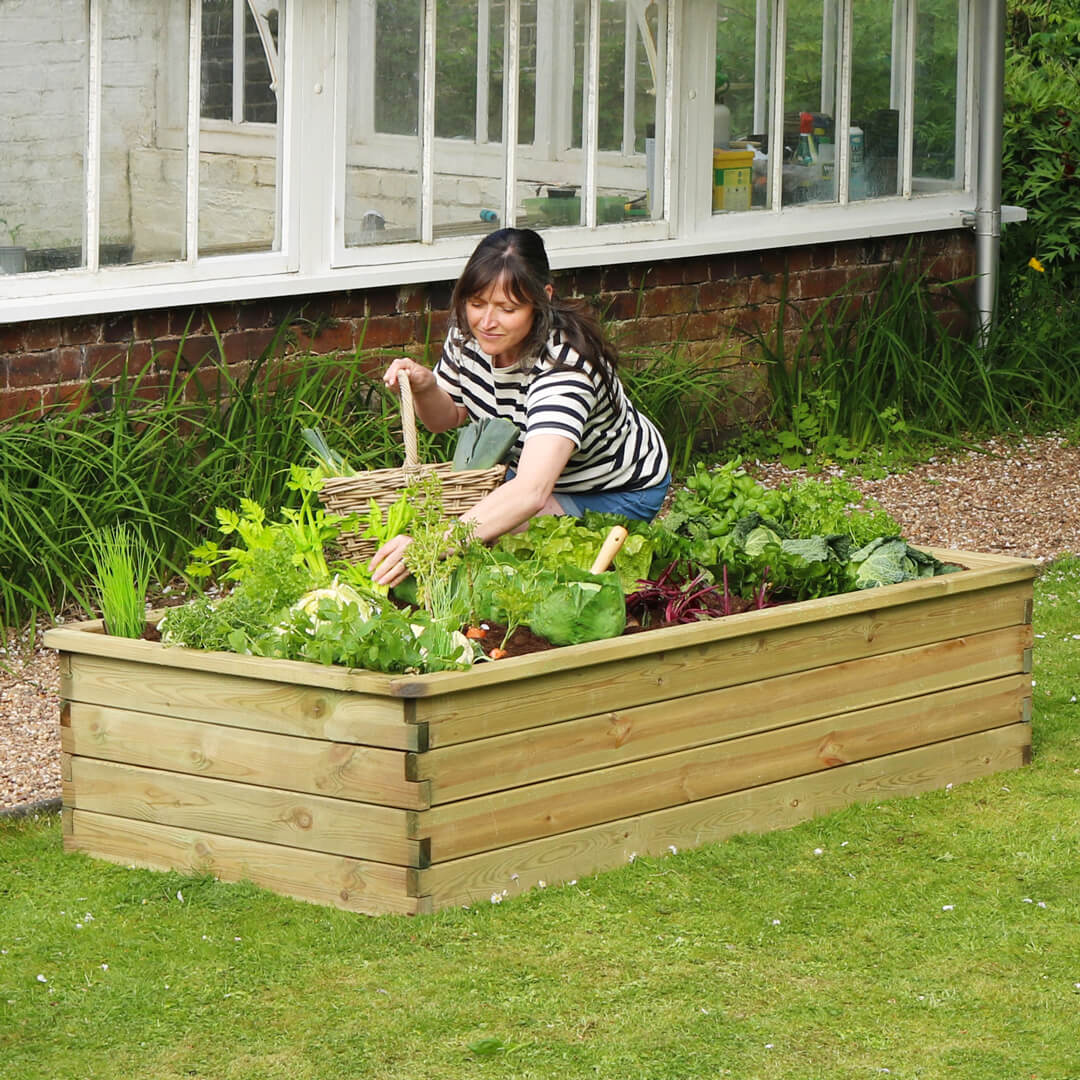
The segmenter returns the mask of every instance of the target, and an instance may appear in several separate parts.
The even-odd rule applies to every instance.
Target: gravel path
[[[1003,554],[1045,561],[1064,553],[1080,554],[1080,447],[1068,447],[1060,437],[1030,438],[1018,444],[995,440],[983,445],[985,452],[941,457],[902,474],[876,480],[851,479],[862,492],[877,499],[901,524],[905,538],[915,544]],[[0,652],[0,811],[55,799],[60,796],[58,665],[54,652],[13,637]],[[750,467],[767,487],[802,475],[773,464],[756,463]]]

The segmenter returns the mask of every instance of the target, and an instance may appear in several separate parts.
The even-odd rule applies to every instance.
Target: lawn
[[[1052,565],[1036,582],[1034,672],[1034,762],[1024,769],[915,798],[855,806],[790,830],[632,862],[619,870],[511,900],[415,918],[369,918],[293,902],[245,885],[133,870],[62,853],[58,817],[0,822],[0,1072],[6,1080],[137,1078],[467,1080],[474,1077],[753,1078],[942,1077],[1056,1080],[1080,1076],[1080,579],[1080,558]]]

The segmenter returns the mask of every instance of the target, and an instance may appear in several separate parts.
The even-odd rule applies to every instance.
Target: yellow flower
[[[1039,260],[1034,256],[1029,259],[1028,266],[1041,273],[1045,273],[1045,269]]]

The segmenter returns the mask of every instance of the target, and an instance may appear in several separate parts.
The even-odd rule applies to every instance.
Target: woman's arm
[[[399,393],[398,376],[402,370],[408,372],[416,415],[429,431],[439,433],[465,424],[468,420],[467,410],[454,402],[448,393],[439,386],[432,370],[408,358],[402,357],[393,360],[384,374],[383,381],[395,393]]]
[[[495,489],[462,516],[462,520],[474,523],[476,537],[485,543],[513,530],[537,514],[560,514],[561,509],[552,491],[575,448],[572,441],[561,436],[545,434],[535,436],[525,442],[515,476]],[[383,544],[368,563],[375,584],[391,586],[399,584],[409,573],[405,560],[405,550],[412,538],[403,534]]]

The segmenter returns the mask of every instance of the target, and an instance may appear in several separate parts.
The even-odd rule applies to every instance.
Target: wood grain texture
[[[582,878],[593,873],[626,865],[632,855],[653,856],[721,841],[736,834],[764,832],[788,827],[850,805],[906,797],[1026,765],[1030,756],[1031,727],[1016,724],[805,776],[801,776],[659,811],[432,865],[418,873],[419,890],[435,909],[458,904],[488,901],[493,894],[513,895],[538,887]]]
[[[65,848],[119,863],[161,870],[172,869],[190,873],[208,873],[225,882],[248,881],[282,895],[362,913],[375,914],[390,913],[415,914],[422,906],[416,899],[415,871],[400,867],[125,818],[78,810],[71,812],[71,831],[65,835]]]
[[[65,721],[61,732],[63,749],[71,754],[147,767],[407,809],[420,809],[428,806],[428,785],[405,780],[405,752],[245,729],[76,702],[64,705]]]
[[[257,730],[406,750],[420,749],[416,727],[405,722],[403,704],[386,697],[253,677],[179,669],[156,662],[171,651],[158,645],[158,651],[149,653],[145,662],[71,653],[67,672],[61,674],[60,694],[65,700]],[[272,671],[278,662],[270,660],[265,670]]]
[[[967,733],[1022,722],[1025,701],[1030,695],[1030,677],[1018,675],[851,712],[686,750],[437,806],[424,812],[419,824],[433,863],[684,803],[960,736]]]
[[[484,672],[515,674],[514,681],[500,684],[489,674],[486,686],[461,687],[451,693],[416,700],[415,723],[425,726],[429,749],[613,709],[621,709],[738,684],[750,677],[761,679],[908,649],[1031,622],[1027,607],[1032,592],[1029,581],[921,601],[800,622],[773,617],[774,610],[789,615],[794,605],[630,636],[483,665]],[[578,653],[591,661],[569,670],[557,665],[562,655]],[[531,678],[516,677],[527,662]],[[605,662],[593,662],[601,650]]]
[[[1033,636],[1030,625],[1020,625],[909,649],[684,696],[678,700],[676,716],[669,701],[609,711],[480,740],[456,744],[408,756],[411,777],[430,780],[432,805],[737,737],[859,708],[863,708],[1026,671],[1025,654]]]
[[[415,830],[410,811],[175,773],[77,757],[72,759],[72,779],[64,790],[64,804],[71,808],[219,834],[409,866],[421,865],[421,845],[409,837]]]

